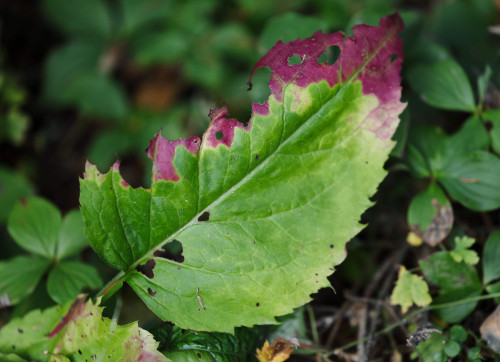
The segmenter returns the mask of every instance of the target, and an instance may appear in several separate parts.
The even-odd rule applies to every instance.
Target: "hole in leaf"
[[[487,131],[490,132],[491,132],[491,131],[493,128],[493,123],[491,121],[488,121],[484,122],[484,125]]]
[[[201,222],[209,221],[210,215],[209,211],[205,211],[202,215],[199,216],[198,221]]]
[[[332,248],[333,250],[334,246],[333,244],[332,244],[330,244],[330,248]]]
[[[299,54],[295,54],[289,57],[288,56],[287,62],[289,66],[297,65],[302,64],[306,57],[305,55],[301,56]]]
[[[136,268],[137,271],[143,274],[150,279],[154,278],[154,274],[153,270],[156,264],[155,260],[153,259],[149,259],[146,263],[142,265],[138,265]]]
[[[271,92],[269,87],[269,83],[271,79],[272,71],[267,67],[263,67],[256,70],[252,77],[252,86],[250,94],[251,101],[257,103],[262,104],[268,99]]]
[[[260,303],[258,301],[256,304],[256,307],[259,307],[260,305]]]
[[[197,356],[200,360],[202,357],[200,353],[198,351]]]
[[[257,154],[255,157],[255,160],[259,160],[260,156],[260,155]]]
[[[398,58],[398,54],[392,54],[388,57],[390,57],[391,64],[392,63]]]
[[[18,332],[19,334],[23,334],[24,332],[24,330],[20,328],[18,328]]]
[[[184,256],[182,255],[183,249],[181,242],[175,239],[174,240],[164,245],[162,248],[155,251],[154,254],[155,257],[159,257],[181,263],[184,261]]]
[[[334,64],[338,59],[341,53],[341,51],[340,47],[335,45],[330,45],[332,46],[327,47],[325,51],[317,58],[317,62],[320,64],[325,64],[325,63],[330,66]]]
[[[222,139],[224,135],[222,131],[217,131],[216,134],[216,140],[218,140],[218,141]]]
[[[154,298],[157,292],[152,290],[152,289],[148,287],[148,294],[152,297]]]

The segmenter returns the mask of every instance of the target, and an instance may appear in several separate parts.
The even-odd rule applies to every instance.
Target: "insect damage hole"
[[[158,257],[174,261],[180,263],[184,262],[184,256],[182,255],[183,249],[181,242],[175,239],[174,240],[166,244],[161,248],[155,251],[153,255],[156,257]]]
[[[155,260],[153,259],[149,259],[146,263],[142,265],[138,265],[136,268],[137,271],[143,274],[150,279],[154,278],[154,274],[153,270],[156,264]]]
[[[216,135],[216,140],[218,141],[222,139],[224,136],[223,132],[221,131],[217,131],[215,137]]]
[[[332,46],[327,47],[324,52],[320,54],[321,55],[317,58],[317,62],[320,64],[326,64],[330,66],[334,64],[338,59],[340,57],[341,51],[340,47],[335,45],[330,45]]]
[[[306,58],[306,55],[301,56],[298,54],[293,54],[292,56],[288,57],[287,62],[289,66],[298,65],[303,63]]]
[[[152,289],[148,287],[148,288],[147,290],[149,295],[154,298],[157,293],[157,292],[152,290]]]
[[[201,222],[209,221],[210,217],[210,212],[208,211],[203,212],[198,218],[198,221]]]

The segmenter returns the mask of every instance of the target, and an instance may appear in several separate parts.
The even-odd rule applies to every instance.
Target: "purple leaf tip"
[[[223,107],[212,109],[209,114],[211,121],[210,125],[204,136],[208,146],[215,148],[221,143],[229,147],[231,146],[234,136],[234,129],[238,127],[248,131],[249,127],[249,123],[245,126],[235,119],[227,119],[228,112],[227,107],[223,105]]]
[[[153,180],[156,181],[162,180],[177,181],[179,180],[179,176],[176,171],[172,162],[174,157],[177,146],[183,146],[186,150],[195,155],[197,154],[200,144],[200,140],[198,137],[194,137],[187,139],[180,139],[173,141],[168,140],[162,137],[160,130],[150,142],[146,151],[148,156],[153,162]]]

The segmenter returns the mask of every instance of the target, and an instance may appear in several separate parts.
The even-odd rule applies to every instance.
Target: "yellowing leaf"
[[[260,362],[281,362],[287,360],[294,349],[291,343],[285,339],[277,337],[273,344],[269,345],[269,342],[266,340],[261,350],[257,349],[257,357]]]
[[[455,250],[450,251],[450,255],[455,262],[459,263],[463,261],[467,264],[474,265],[479,262],[479,258],[476,252],[472,250],[466,250],[474,244],[475,239],[465,236],[463,237],[456,237],[454,241],[455,241]]]
[[[391,305],[400,305],[404,314],[413,304],[421,307],[430,304],[432,299],[429,293],[428,286],[422,277],[413,274],[407,271],[405,267],[401,266],[396,284],[391,296]]]
[[[419,246],[423,243],[423,239],[417,234],[415,232],[411,231],[412,232],[409,232],[406,239],[408,244],[412,246]]]

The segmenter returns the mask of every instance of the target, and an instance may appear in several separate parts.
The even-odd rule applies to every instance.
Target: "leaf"
[[[452,60],[447,60],[434,63],[430,65],[419,65],[411,68],[408,73],[408,77],[411,87],[419,94],[423,101],[435,107],[443,109],[470,112],[475,112],[475,104],[473,92],[467,76],[459,64]]]
[[[18,256],[6,261],[0,261],[0,309],[6,307],[17,304],[32,293],[39,281],[45,273],[51,263],[48,260],[37,256]]]
[[[126,33],[129,35],[133,33],[140,33],[141,29],[155,22],[165,20],[168,14],[173,11],[172,7],[172,3],[159,0],[144,0],[139,2],[134,0],[120,0],[122,19],[122,25]]]
[[[84,231],[83,219],[79,210],[69,211],[63,219],[59,235],[56,256],[59,260],[78,253],[89,245],[86,237]]]
[[[120,86],[106,75],[95,71],[89,71],[85,72],[81,72],[68,87],[66,96],[69,101],[77,105],[81,112],[86,115],[92,116],[107,117],[119,120],[126,118],[129,112],[127,100],[123,91]]]
[[[57,254],[57,247],[62,221],[60,211],[52,204],[43,198],[37,197],[29,197],[17,203],[14,207],[8,219],[8,231],[17,244],[26,250],[50,259]]]
[[[155,330],[154,334],[160,342],[159,348],[166,357],[176,361],[189,361],[193,360],[214,361],[220,362],[243,361],[251,360],[255,353],[256,345],[262,338],[258,329],[239,328],[235,330],[235,335],[214,332],[210,333],[204,332],[195,332],[187,330],[183,330],[173,325],[164,325]]]
[[[444,345],[448,339],[442,334],[437,332],[433,332],[427,340],[419,344],[416,348],[420,354],[416,356],[418,356],[424,361],[445,362],[447,361],[447,357],[444,352]]]
[[[429,293],[428,285],[421,277],[408,272],[404,266],[401,266],[399,271],[398,278],[396,285],[391,295],[391,305],[400,305],[403,313],[407,312],[408,308],[414,304],[421,307],[425,306],[431,303],[432,299]]]
[[[468,336],[468,334],[465,328],[460,325],[455,325],[451,327],[450,332],[450,338],[458,342],[465,342]]]
[[[488,345],[491,349],[497,353],[500,353],[500,306],[497,306],[494,312],[489,315],[483,322],[480,327],[481,338],[486,341]]]
[[[500,278],[500,263],[497,262],[500,260],[500,231],[495,231],[497,232],[491,233],[485,244],[483,252],[483,283],[488,284],[496,279]]]
[[[482,119],[490,123],[491,127],[489,134],[490,134],[492,147],[495,152],[500,155],[500,109],[491,109],[486,111],[481,114]]]
[[[84,296],[80,296],[74,301],[42,311],[36,310],[29,313],[22,318],[15,318],[0,329],[0,353],[11,353],[30,360],[43,361],[92,360],[131,361],[168,361],[165,357],[156,350],[157,344],[150,333],[138,327],[136,322],[123,326],[117,326],[109,319],[102,316],[102,308],[90,301],[85,303]]]
[[[102,280],[94,267],[77,261],[64,261],[59,263],[50,271],[47,282],[47,290],[51,298],[60,305],[74,299],[77,295],[81,293],[83,288],[88,287],[92,289],[98,288],[102,286]]]
[[[492,73],[491,69],[488,64],[485,69],[485,71],[482,75],[478,77],[477,81],[477,85],[479,97],[479,104],[482,104],[484,100],[488,87],[488,86]]]
[[[291,343],[285,339],[278,337],[270,346],[267,339],[261,349],[257,349],[257,357],[260,362],[281,362],[287,360],[290,356],[293,351],[293,347]]]
[[[371,204],[369,199],[384,176],[383,165],[393,145],[390,139],[397,125],[397,117],[404,107],[400,102],[399,72],[401,63],[401,42],[397,35],[402,26],[400,18],[395,15],[381,20],[380,27],[356,26],[352,36],[316,33],[312,38],[286,44],[279,42],[254,68],[271,67],[270,98],[265,104],[254,104],[252,118],[245,125],[227,117],[227,108],[214,109],[210,115],[211,123],[202,140],[195,138],[167,141],[158,134],[150,143],[148,154],[153,160],[152,189],[132,188],[119,175],[117,162],[106,175],[88,163],[81,185],[80,201],[88,238],[93,248],[107,263],[125,272],[112,283],[125,279],[151,310],[161,318],[188,329],[233,332],[233,326],[276,323],[275,316],[291,313],[294,308],[310,301],[310,294],[329,285],[327,277],[345,257],[344,244],[363,227],[358,223],[361,213]],[[335,65],[318,64],[317,59],[330,44],[340,46],[342,53]],[[173,257],[165,251],[174,241],[182,246],[182,253]],[[302,65],[287,65],[288,57],[301,53]]]
[[[412,231],[422,238],[425,242],[431,246],[435,246],[445,239],[449,234],[453,225],[453,210],[451,204],[442,190],[436,183],[431,183],[427,189],[421,192],[413,198],[408,211],[408,223]]]
[[[112,28],[111,18],[106,3],[98,0],[80,0],[69,2],[62,0],[45,0],[43,3],[43,8],[49,19],[62,31],[73,38],[94,39],[104,41],[110,37]]]
[[[0,223],[4,223],[6,221],[11,210],[19,199],[29,196],[33,194],[33,188],[24,177],[22,177],[20,173],[14,172],[7,168],[0,166]]]
[[[40,197],[30,197],[17,203],[11,213],[8,222],[8,231],[17,244],[26,250],[53,260],[59,260],[68,256],[73,255],[79,252],[88,245],[88,241],[84,234],[83,227],[83,222],[81,214],[78,210],[71,211],[62,219],[60,211],[50,202]]]
[[[480,295],[482,292],[482,286],[476,271],[473,267],[462,262],[458,263],[454,261],[449,252],[436,252],[430,256],[427,260],[421,260],[420,264],[423,274],[428,281],[433,284],[439,285],[441,289],[439,296],[433,299],[433,304],[438,304],[455,301]],[[436,314],[447,323],[458,323],[474,310],[477,304],[477,300],[469,303],[465,303],[458,306],[444,308],[436,310]]]
[[[455,250],[450,251],[450,255],[454,260],[454,261],[458,263],[463,262],[470,265],[476,265],[479,261],[479,257],[475,251],[471,250],[467,250],[475,243],[475,239],[465,236],[461,237],[455,237],[454,241],[455,245]]]

